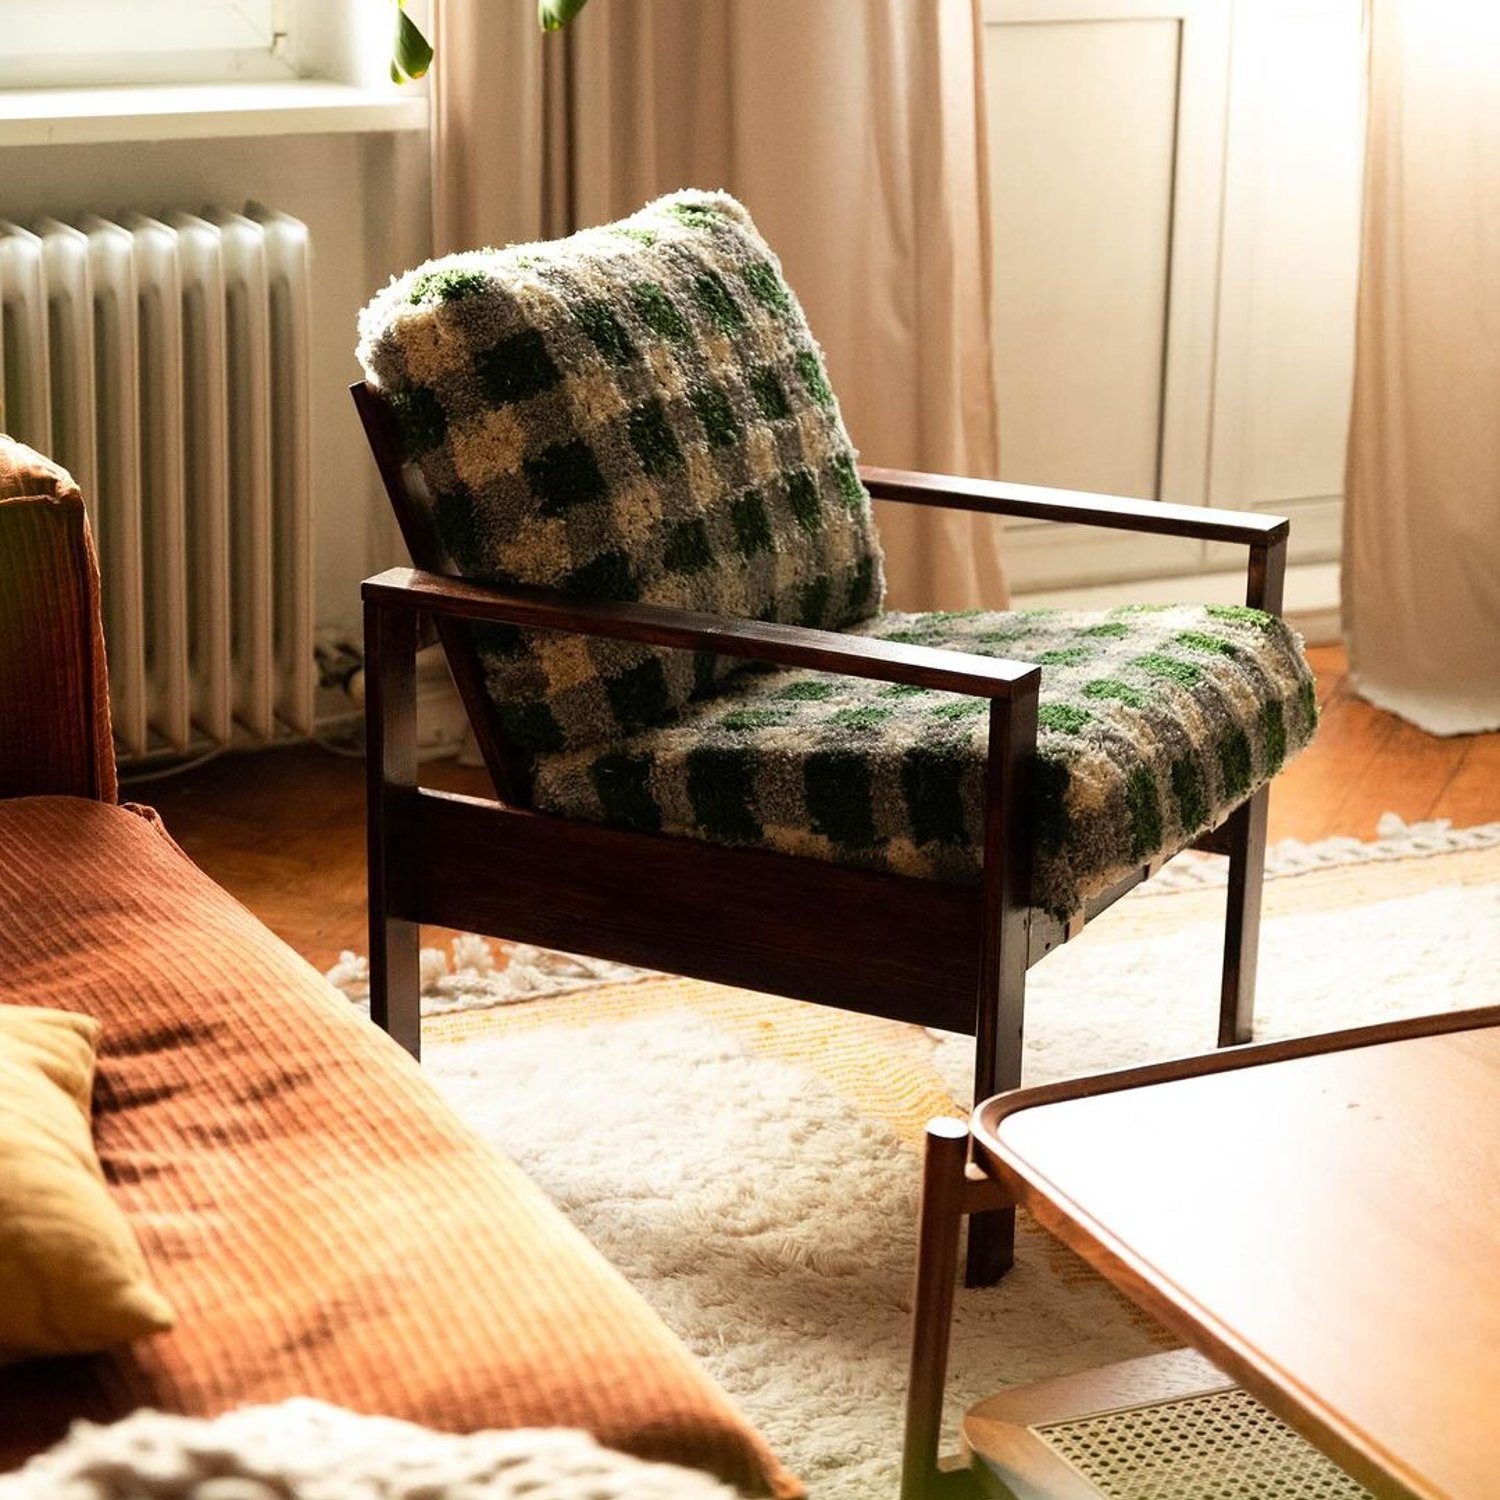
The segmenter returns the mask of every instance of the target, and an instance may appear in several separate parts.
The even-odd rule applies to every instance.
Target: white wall
[[[359,637],[358,584],[369,572],[406,560],[345,387],[360,374],[353,355],[357,311],[380,284],[428,253],[427,135],[423,132],[0,148],[0,217],[24,223],[40,213],[64,217],[87,209],[103,213],[215,204],[235,208],[252,198],[304,220],[310,227],[313,252],[312,469],[315,496],[316,620]]]

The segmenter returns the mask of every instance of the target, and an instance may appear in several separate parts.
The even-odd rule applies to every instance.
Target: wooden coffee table
[[[971,1120],[973,1163],[965,1166],[970,1134],[957,1121],[932,1122],[923,1198],[905,1484],[908,1497],[932,1491],[959,1217],[1001,1202],[1018,1202],[1093,1267],[1377,1495],[1471,1499],[1500,1495],[1500,1006],[1212,1055],[1000,1095],[981,1104]]]

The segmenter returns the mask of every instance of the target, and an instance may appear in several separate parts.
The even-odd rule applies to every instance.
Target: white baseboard
[[[1243,572],[1214,572],[1019,593],[1012,598],[1012,608],[1103,610],[1130,603],[1241,603],[1244,597],[1245,580]],[[1335,643],[1342,639],[1338,563],[1308,563],[1287,568],[1283,615],[1311,645]]]

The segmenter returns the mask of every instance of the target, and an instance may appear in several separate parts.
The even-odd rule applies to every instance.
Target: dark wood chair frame
[[[1029,782],[1036,751],[1039,666],[807,628],[637,604],[584,601],[546,589],[481,587],[450,576],[419,472],[405,460],[395,420],[383,397],[362,382],[350,388],[415,568],[393,568],[364,582],[371,1008],[373,1019],[414,1055],[419,1051],[419,923],[460,928],[977,1036],[976,1100],[1019,1085],[1026,970],[1156,870],[1144,866],[1089,903],[1083,917],[1065,927],[1027,902],[1030,867]],[[465,622],[491,622],[634,641],[978,696],[989,700],[982,881],[964,887],[842,866],[818,860],[567,820],[530,810],[526,757],[503,738]],[[1289,523],[1285,519],[866,467],[860,474],[873,497],[889,501],[1240,544],[1249,548],[1245,601],[1256,608],[1280,612]],[[1247,1041],[1251,1030],[1268,796],[1264,787],[1194,844],[1230,861],[1218,1033],[1220,1046]],[[495,800],[440,792],[417,785],[414,664],[424,616],[434,623],[497,794]],[[1012,1263],[1013,1210],[1000,1209],[970,1219],[968,1283],[991,1285]]]

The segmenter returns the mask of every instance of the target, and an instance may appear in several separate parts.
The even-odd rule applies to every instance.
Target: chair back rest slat
[[[349,388],[407,548],[414,566],[441,575],[458,576],[440,541],[431,520],[431,507],[421,472],[404,458],[399,430],[387,401],[365,382],[357,382]],[[459,621],[437,620],[437,634],[485,764],[500,800],[520,808],[530,804],[528,757],[505,737],[485,684],[482,669],[471,631]]]

